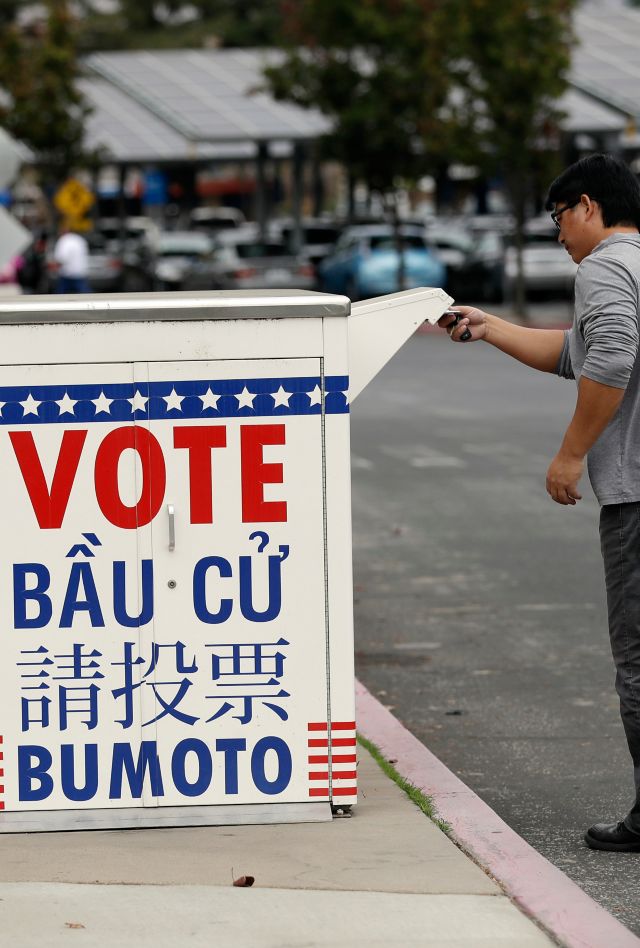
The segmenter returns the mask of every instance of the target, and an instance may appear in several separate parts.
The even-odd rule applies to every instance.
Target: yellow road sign
[[[90,190],[78,180],[70,178],[59,188],[54,197],[54,203],[57,209],[63,214],[69,217],[78,218],[82,218],[91,207],[95,200],[94,196]]]
[[[92,229],[93,221],[87,217],[77,217],[68,215],[64,215],[62,222],[63,226],[70,230],[77,232],[86,232]]]

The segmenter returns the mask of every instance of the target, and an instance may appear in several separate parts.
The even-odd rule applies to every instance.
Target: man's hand
[[[577,501],[582,499],[582,495],[578,491],[578,483],[582,475],[584,467],[584,458],[569,455],[561,450],[553,460],[547,472],[546,489],[554,501],[562,505],[575,505]]]
[[[461,338],[467,328],[471,334],[471,338],[465,341],[475,341],[485,338],[487,330],[486,321],[487,314],[479,309],[467,306],[455,306],[441,317],[438,323],[439,327],[446,329],[451,339],[456,342],[464,341]],[[456,319],[450,312],[458,313],[460,318],[456,326]]]
[[[552,462],[547,473],[546,487],[553,500],[563,505],[574,505],[581,497],[577,490],[578,482],[582,474],[586,455],[615,415],[624,397],[624,390],[593,381],[583,375],[578,386],[578,399],[574,415],[565,434],[560,450]]]

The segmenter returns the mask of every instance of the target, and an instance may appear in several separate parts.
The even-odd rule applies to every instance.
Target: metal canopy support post
[[[313,217],[319,217],[322,213],[324,201],[324,183],[322,173],[321,160],[319,152],[319,146],[316,141],[313,146],[312,157],[312,184],[313,206]]]
[[[350,223],[354,223],[356,214],[355,196],[356,180],[353,174],[350,170],[346,170],[347,186],[347,218]]]
[[[268,146],[266,142],[259,142],[257,146],[256,165],[256,217],[258,224],[259,234],[262,241],[266,241],[267,231],[267,204],[266,181],[266,164],[268,157]]]
[[[120,252],[123,251],[126,238],[126,226],[125,222],[126,216],[126,200],[125,189],[127,170],[127,165],[122,163],[119,168],[119,190],[117,198],[117,212],[118,244]]]
[[[304,149],[304,145],[298,141],[294,145],[292,163],[292,216],[293,220],[292,237],[292,249],[297,254],[301,249],[303,244],[302,225],[302,208],[304,183],[303,179],[305,154]]]

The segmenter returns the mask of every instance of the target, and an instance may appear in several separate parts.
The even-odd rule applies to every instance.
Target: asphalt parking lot
[[[583,501],[575,508],[560,508],[549,499],[544,488],[546,468],[556,450],[575,403],[575,384],[533,372],[481,343],[468,346],[454,345],[438,334],[416,335],[353,404],[352,447],[357,675],[414,734],[524,838],[634,931],[640,935],[640,858],[590,851],[582,842],[583,831],[593,822],[621,819],[632,800],[632,771],[619,718],[607,634],[603,582],[597,533],[598,507],[586,483]],[[543,316],[554,322],[552,306]]]

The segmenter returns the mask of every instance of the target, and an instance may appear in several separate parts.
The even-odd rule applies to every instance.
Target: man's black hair
[[[594,154],[577,161],[559,175],[550,186],[545,207],[550,211],[561,202],[569,204],[579,201],[582,194],[586,194],[600,206],[604,227],[619,225],[640,227],[640,184],[631,170],[622,160],[607,154]]]

